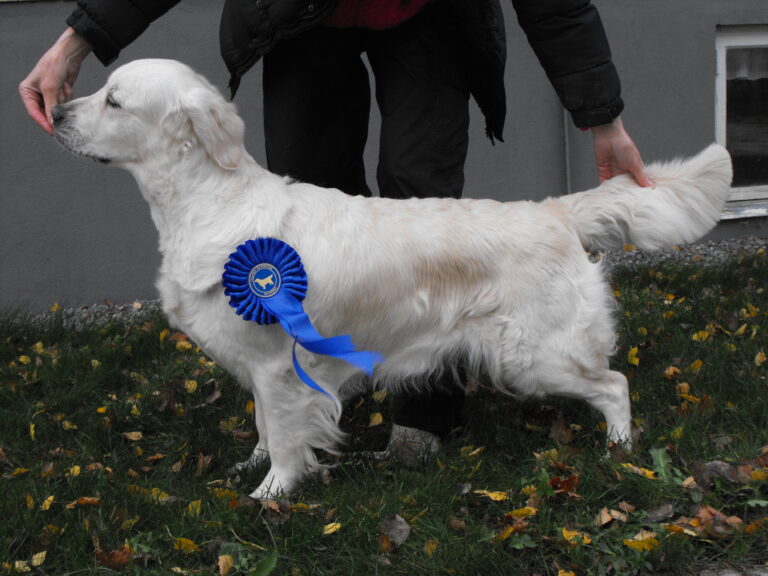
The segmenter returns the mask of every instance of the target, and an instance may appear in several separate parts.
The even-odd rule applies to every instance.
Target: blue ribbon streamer
[[[266,325],[279,322],[285,331],[294,339],[293,362],[297,375],[309,387],[324,394],[330,395],[313,380],[299,364],[296,355],[297,344],[314,353],[338,358],[364,371],[367,375],[372,376],[375,363],[383,359],[379,353],[356,350],[350,336],[344,335],[326,338],[317,332],[303,308],[302,302],[307,292],[307,276],[297,252],[289,245],[274,238],[256,238],[239,245],[226,265],[222,280],[229,303],[242,318]]]

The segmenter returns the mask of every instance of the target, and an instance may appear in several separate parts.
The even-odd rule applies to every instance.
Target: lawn
[[[552,399],[541,402],[519,401],[488,390],[481,378],[472,385],[467,426],[430,462],[414,466],[351,455],[325,458],[332,467],[318,479],[308,481],[290,501],[259,503],[246,499],[265,469],[228,477],[228,467],[247,458],[256,442],[250,399],[233,380],[158,316],[140,324],[95,326],[78,331],[67,330],[55,312],[44,326],[6,315],[0,322],[0,464],[3,496],[0,500],[0,573],[65,574],[329,574],[586,575],[653,574],[686,575],[717,566],[756,566],[768,562],[768,296],[768,257],[763,249],[722,268],[674,267],[619,269],[611,273],[619,309],[619,349],[612,364],[629,377],[638,436],[633,452],[607,458],[601,417],[581,402]],[[389,421],[386,394],[368,394],[348,403],[342,424],[350,433],[350,450],[380,450],[386,442]]]

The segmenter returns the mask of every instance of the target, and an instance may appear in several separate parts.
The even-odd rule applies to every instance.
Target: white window
[[[716,140],[729,150],[733,160],[734,170],[733,190],[722,218],[727,219],[768,215],[768,26],[736,26],[719,28],[716,41],[717,57],[716,102]]]

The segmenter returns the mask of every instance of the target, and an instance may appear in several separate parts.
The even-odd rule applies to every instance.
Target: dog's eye
[[[120,104],[116,101],[112,95],[113,94],[109,94],[107,97],[106,102],[107,106],[111,107],[112,108],[119,109],[121,108]]]

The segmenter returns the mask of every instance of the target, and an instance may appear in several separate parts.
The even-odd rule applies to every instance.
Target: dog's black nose
[[[56,124],[63,120],[65,116],[64,111],[62,107],[58,105],[53,107],[51,111],[51,118],[53,123]]]

